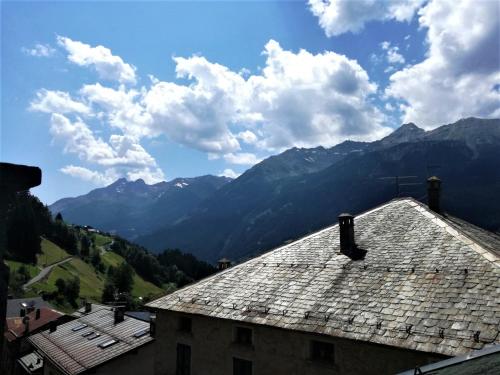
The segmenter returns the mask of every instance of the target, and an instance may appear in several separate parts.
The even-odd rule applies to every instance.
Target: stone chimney
[[[35,318],[36,320],[40,319],[40,316],[41,312],[40,308],[37,308],[35,312]]]
[[[226,269],[230,267],[231,266],[231,262],[230,260],[226,258],[223,258],[218,261],[218,270],[221,271]]]
[[[117,324],[124,321],[124,309],[121,307],[115,307],[114,312],[114,324]]]
[[[431,210],[437,213],[441,213],[440,205],[441,185],[441,181],[437,176],[433,176],[427,179],[427,187],[428,205]]]

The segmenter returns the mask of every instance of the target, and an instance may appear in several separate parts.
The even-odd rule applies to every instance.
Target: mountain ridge
[[[263,160],[232,181],[223,184],[192,204],[186,204],[173,210],[166,210],[163,204],[152,205],[150,209],[163,212],[163,217],[157,212],[151,216],[160,219],[162,225],[152,228],[149,222],[134,233],[128,233],[135,240],[153,250],[178,247],[206,260],[214,261],[219,255],[236,259],[263,251],[282,242],[335,222],[339,210],[358,212],[394,197],[397,191],[393,180],[379,178],[400,175],[414,175],[419,177],[409,182],[424,184],[429,174],[437,174],[443,177],[443,186],[448,187],[448,194],[444,201],[454,212],[474,223],[484,226],[500,227],[500,221],[492,210],[497,207],[481,207],[485,214],[482,218],[472,203],[460,202],[460,196],[470,193],[474,200],[479,200],[478,190],[491,197],[496,186],[495,160],[500,160],[500,119],[468,118],[427,131],[412,123],[404,124],[388,136],[373,142],[359,142],[348,140],[330,148],[292,148]],[[414,185],[414,198],[425,196],[425,185]],[[464,173],[468,173],[469,181],[475,181],[476,187],[467,186],[463,180]],[[139,213],[148,216],[146,210]]]

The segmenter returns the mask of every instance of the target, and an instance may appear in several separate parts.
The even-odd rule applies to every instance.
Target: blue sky
[[[468,116],[498,117],[498,18],[492,1],[467,2],[439,1],[321,1],[301,2],[131,2],[111,3],[89,2],[2,2],[2,96],[1,161],[41,166],[44,184],[32,191],[48,204],[61,197],[80,195],[120,177],[143,178],[147,183],[206,174],[237,176],[263,158],[291,147],[331,146],[346,139],[372,140],[382,137],[403,122],[412,121],[428,129]],[[482,26],[465,37],[462,30],[471,20]]]

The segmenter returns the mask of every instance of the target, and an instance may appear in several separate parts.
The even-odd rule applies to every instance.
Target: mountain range
[[[398,196],[409,196],[426,201],[426,177],[437,174],[443,181],[442,203],[444,210],[487,229],[499,230],[500,223],[500,119],[467,118],[429,131],[424,130],[411,123],[403,125],[388,136],[375,142],[346,141],[331,148],[291,149],[262,161],[234,180],[222,177],[206,176],[147,185],[141,180],[129,182],[122,179],[105,188],[95,190],[81,197],[63,199],[50,206],[52,213],[61,212],[66,220],[76,223],[91,225],[107,231],[114,231],[155,251],[167,248],[180,248],[210,262],[224,256],[234,260],[244,259],[336,222],[338,214],[345,211],[356,214]]]

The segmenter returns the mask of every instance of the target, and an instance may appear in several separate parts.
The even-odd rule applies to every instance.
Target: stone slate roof
[[[391,201],[355,218],[355,236],[357,245],[368,252],[365,259],[354,261],[340,253],[338,225],[332,226],[205,279],[152,302],[147,305],[155,308],[315,333],[453,356],[465,353],[471,349],[481,349],[486,343],[499,342],[500,304],[500,258],[483,247],[468,234],[458,230],[449,220],[410,198]],[[500,249],[500,242],[494,237],[487,237],[489,248]]]
[[[155,340],[149,334],[150,323],[126,316],[123,322],[114,325],[114,312],[109,309],[98,309],[82,317],[58,326],[55,332],[44,331],[28,338],[31,344],[48,359],[59,367],[64,374],[77,374],[96,367],[117,357],[140,347]],[[111,340],[116,340],[117,342],[105,348],[98,346]],[[145,330],[149,333],[135,338],[134,335]],[[76,331],[72,330],[83,324],[88,325],[84,328]],[[93,332],[100,335],[98,337],[88,336],[82,336]]]

